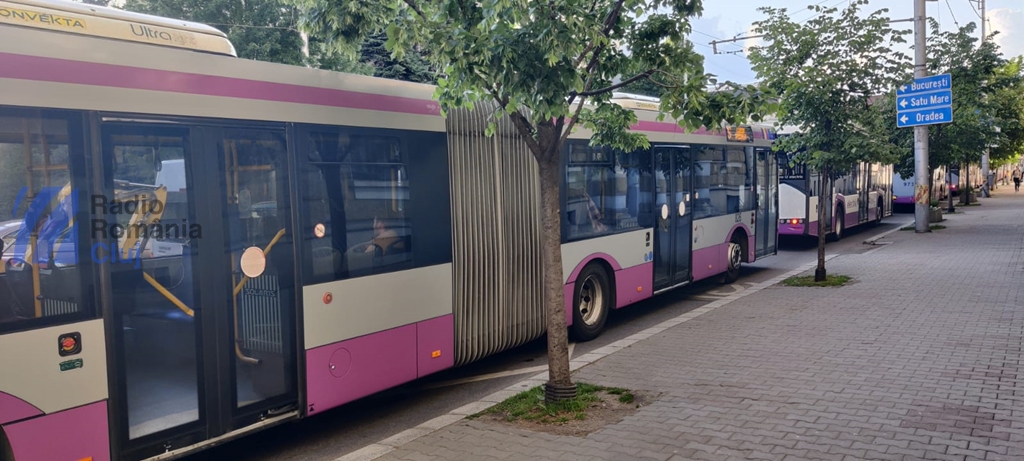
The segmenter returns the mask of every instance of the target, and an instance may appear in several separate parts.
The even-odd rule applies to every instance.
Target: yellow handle
[[[185,304],[164,287],[147,273],[143,271],[143,276],[145,280],[166,298],[178,307],[178,308],[191,317],[194,317],[194,311]]]

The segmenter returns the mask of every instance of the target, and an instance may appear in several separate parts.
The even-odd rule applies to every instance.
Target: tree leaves
[[[941,31],[936,21],[930,21],[931,31],[928,38],[928,71],[932,75],[950,73],[953,83],[953,123],[932,126],[929,130],[929,160],[932,166],[951,166],[978,163],[987,147],[995,145],[991,152],[992,160],[1007,159],[1019,153],[1024,146],[1024,130],[1020,129],[1024,115],[1024,77],[1019,66],[1002,58],[997,45],[991,40],[979,44],[974,23],[970,23],[954,31]],[[905,148],[897,165],[897,171],[904,177],[913,174],[913,151]],[[889,125],[890,137],[898,139],[901,145],[912,144],[912,132]],[[897,116],[894,101],[885,107],[886,117],[891,119]]]
[[[785,138],[776,144],[778,150],[797,152],[796,159],[820,171],[827,169],[835,177],[846,174],[862,161],[881,161],[892,157],[895,147],[876,132],[881,126],[877,114],[869,109],[872,97],[890,92],[896,83],[909,75],[909,57],[890,48],[893,43],[899,43],[907,32],[889,27],[885,9],[875,11],[862,18],[859,13],[868,0],[855,0],[842,10],[814,5],[809,8],[819,14],[804,24],[795,23],[784,9],[766,7],[759,9],[768,16],[754,26],[766,44],[752,48],[750,60],[763,85],[778,93],[780,100],[779,123],[799,129],[798,135]]]
[[[635,146],[638,141],[628,133],[629,119],[610,104],[612,93],[626,89],[624,82],[658,88],[663,110],[691,130],[704,125],[717,129],[723,122],[747,121],[749,115],[764,112],[772,104],[762,88],[750,87],[740,91],[728,85],[712,86],[712,77],[704,72],[702,58],[688,39],[691,18],[702,10],[699,0],[558,0],[539,2],[516,0],[485,0],[470,2],[464,0],[353,2],[338,0],[290,0],[305,10],[304,28],[333,42],[343,49],[373,33],[386,32],[387,49],[399,55],[419,46],[444,78],[435,93],[444,111],[486,96],[499,102],[508,114],[520,114],[532,138],[537,138],[538,128],[547,122],[564,131],[581,122],[601,131],[594,138],[618,148]],[[586,102],[578,119],[573,117],[580,101]]]

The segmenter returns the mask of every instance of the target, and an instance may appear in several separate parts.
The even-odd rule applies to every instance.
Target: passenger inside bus
[[[597,205],[590,195],[585,191],[581,189],[570,190],[570,197],[568,201],[567,212],[567,221],[570,227],[570,231],[572,235],[591,235],[607,231],[608,227],[601,221],[602,217],[602,213]]]
[[[371,241],[366,243],[365,253],[379,253],[383,256],[396,252],[404,252],[405,250],[403,241],[394,230],[390,229],[383,220],[376,216],[373,219],[373,225],[374,237]]]

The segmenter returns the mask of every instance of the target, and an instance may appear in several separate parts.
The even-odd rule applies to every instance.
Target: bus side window
[[[317,133],[309,135],[309,169],[304,172],[303,200],[306,204],[306,235],[303,239],[308,247],[307,253],[312,261],[313,279],[320,281],[338,280],[411,268],[413,261],[412,237],[413,228],[407,212],[410,205],[410,181],[399,139],[394,137],[339,133]]]
[[[47,324],[93,312],[93,307],[83,295],[85,288],[82,282],[89,268],[86,244],[89,226],[88,200],[78,186],[83,165],[84,147],[80,134],[74,131],[73,117],[37,110],[25,111],[2,108],[0,112],[0,238],[3,242],[3,253],[0,257],[0,331],[24,326],[23,322]]]

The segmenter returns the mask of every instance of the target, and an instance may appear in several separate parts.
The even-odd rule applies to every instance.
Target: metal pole
[[[930,189],[931,176],[928,166],[928,137],[929,129],[927,125],[914,127],[915,149],[915,233],[930,232],[929,211],[931,198]],[[915,32],[915,79],[927,77],[926,60],[926,22],[926,0],[914,0]]]
[[[990,166],[989,149],[986,147],[982,157],[982,168],[983,182],[982,195],[985,197],[990,197],[990,191],[993,185],[993,184],[990,178]],[[979,0],[981,12],[981,24],[982,46],[986,40],[986,9],[985,0]]]

